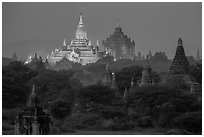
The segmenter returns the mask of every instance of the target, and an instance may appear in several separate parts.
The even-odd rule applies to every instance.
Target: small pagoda
[[[39,100],[36,93],[35,89],[35,85],[33,85],[33,88],[31,93],[29,97],[28,98],[26,107],[20,112],[17,114],[15,122],[15,134],[18,135],[45,135],[50,133],[50,116],[48,112],[44,112],[42,108],[42,107],[39,106]]]
[[[112,83],[112,73],[108,64],[107,62],[104,74],[102,76],[101,83],[104,87],[105,86],[111,87]]]
[[[140,85],[141,86],[148,86],[153,84],[152,81],[152,71],[151,67],[148,62],[148,58],[147,56],[146,63],[143,69],[142,74]]]

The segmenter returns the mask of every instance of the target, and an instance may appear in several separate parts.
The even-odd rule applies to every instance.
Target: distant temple
[[[152,71],[151,67],[148,62],[148,56],[147,58],[146,63],[143,69],[142,74],[140,85],[141,86],[147,86],[155,84],[154,83],[152,75]]]
[[[13,61],[17,61],[18,59],[16,53],[14,51],[12,58]]]
[[[196,61],[200,61],[201,60],[201,56],[200,55],[199,50],[197,50],[196,59]]]
[[[76,31],[76,35],[74,40],[72,40],[70,44],[67,44],[65,38],[64,40],[62,49],[57,49],[57,48],[53,51],[47,57],[48,61],[50,64],[54,64],[59,61],[63,58],[67,58],[69,60],[73,62],[82,64],[83,65],[96,62],[98,59],[99,42],[97,41],[95,46],[93,46],[91,42],[88,38],[86,31],[85,26],[83,23],[83,18],[81,12],[78,26]]]
[[[39,100],[37,97],[36,90],[35,92],[35,87],[33,84],[33,88],[31,93],[29,97],[27,102],[27,106],[17,115],[15,123],[15,134],[18,135],[45,135],[50,133],[50,117],[48,113],[43,111],[43,109],[37,104],[39,104]]]
[[[170,73],[173,74],[184,74],[188,73],[189,69],[189,63],[186,57],[182,42],[182,40],[180,37],[178,40],[178,45],[176,51],[175,58],[174,56],[173,62],[170,68]]]
[[[108,64],[106,64],[105,72],[104,73],[101,80],[101,84],[104,86],[112,87],[111,86],[112,82],[112,73],[110,69]]]
[[[194,92],[199,88],[199,84],[196,82],[194,77],[190,74],[189,69],[190,66],[185,54],[185,52],[183,46],[182,40],[180,37],[178,40],[178,45],[176,51],[176,53],[173,60],[167,80],[167,83],[172,82],[174,82],[178,80],[183,83],[186,87],[186,91],[187,90],[190,92]]]
[[[114,32],[110,37],[106,38],[106,40],[102,42],[102,44],[105,48],[107,52],[111,54],[115,59],[115,60],[122,59],[132,59],[132,61],[135,57],[134,48],[135,50],[135,42],[133,41],[124,34],[118,20],[117,25]]]
[[[118,90],[118,88],[115,78],[115,73],[114,73],[111,71],[109,66],[107,62],[104,74],[102,75],[101,84],[101,85],[109,87],[114,90]]]

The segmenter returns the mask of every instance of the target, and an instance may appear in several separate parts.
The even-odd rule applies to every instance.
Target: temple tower
[[[115,73],[112,73],[112,77],[111,88],[112,89],[118,90],[118,87],[116,83],[115,77]]]
[[[199,50],[197,50],[196,59],[196,61],[200,61],[201,57],[200,59],[200,55]]]
[[[20,112],[18,114],[16,118],[15,125],[15,134],[18,135],[37,135],[42,134],[44,135],[49,133],[50,132],[49,127],[50,122],[50,118],[48,113],[43,111],[43,110],[39,105],[39,100],[37,97],[36,90],[35,92],[35,87],[33,84],[33,88],[31,93],[28,99],[26,107]]]
[[[151,84],[152,84],[152,75],[151,77],[152,70],[148,62],[148,59],[146,59],[146,63],[142,72],[142,74],[140,86],[147,86]]]
[[[88,39],[87,36],[84,24],[83,25],[83,20],[82,13],[80,13],[80,17],[78,27],[76,31],[76,39]]]
[[[176,51],[176,53],[174,57],[173,62],[170,68],[170,74],[184,74],[188,73],[189,69],[189,63],[186,57],[185,52],[183,46],[182,40],[180,37],[178,40],[178,45]]]
[[[17,57],[16,53],[14,51],[12,58],[13,61],[17,61],[18,60]]]
[[[133,78],[132,76],[131,84],[130,85],[129,92],[133,92],[134,82]]]
[[[109,67],[108,63],[107,62],[105,72],[103,76],[102,77],[101,84],[105,86],[111,87],[112,81],[112,73]]]

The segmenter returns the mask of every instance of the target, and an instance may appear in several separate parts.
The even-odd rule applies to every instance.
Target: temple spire
[[[115,79],[115,73],[112,73],[112,80],[111,89],[116,89],[117,90],[118,89]]]
[[[134,85],[133,77],[132,76],[131,85],[130,87],[132,88]]]
[[[63,44],[63,46],[66,46],[66,39],[64,39]]]
[[[79,25],[82,25],[83,23],[82,11],[81,13],[80,11],[80,16]]]
[[[97,39],[96,45],[99,47],[99,41]]]
[[[12,60],[17,61],[17,56],[15,52],[14,51],[12,58]]]
[[[179,37],[178,42],[178,46],[182,46],[183,44],[182,45],[182,41],[181,37]]]
[[[120,28],[120,23],[119,19],[117,19],[117,23],[116,27],[119,28]]]
[[[199,61],[200,59],[200,54],[198,49],[197,51],[196,60]]]

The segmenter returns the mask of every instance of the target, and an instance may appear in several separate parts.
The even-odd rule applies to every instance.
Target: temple
[[[28,98],[26,107],[20,112],[18,114],[15,121],[15,134],[18,135],[45,135],[50,133],[50,118],[49,113],[43,111],[43,110],[39,105],[39,100],[36,93],[34,84],[33,87],[31,94]]]
[[[95,45],[94,47],[91,42],[88,38],[84,23],[83,24],[83,20],[82,13],[80,13],[79,23],[76,32],[75,39],[72,40],[70,44],[67,44],[65,39],[64,38],[63,46],[61,49],[57,49],[57,48],[53,51],[47,57],[48,61],[50,64],[54,64],[59,61],[63,58],[66,58],[71,61],[75,63],[79,63],[83,65],[90,64],[88,63],[93,63],[97,61],[99,57],[98,56],[99,44],[98,40]]]
[[[173,62],[170,68],[170,73],[173,74],[184,74],[188,73],[189,69],[189,63],[186,57],[185,52],[183,46],[182,40],[180,37],[178,40],[178,45],[176,51],[175,58],[174,56]]]
[[[134,48],[135,50],[135,42],[133,41],[124,34],[118,20],[117,23],[117,25],[114,32],[110,37],[106,38],[106,40],[102,42],[102,44],[105,48],[107,52],[111,54],[115,59],[115,60],[122,59],[132,59],[132,61],[135,57]]]
[[[147,56],[146,63],[143,69],[142,74],[140,85],[141,86],[147,86],[155,84],[153,82],[152,74],[152,70],[151,67],[148,62],[148,58]]]
[[[180,37],[178,40],[178,45],[176,51],[176,53],[171,66],[170,69],[170,71],[167,79],[167,83],[177,82],[181,82],[181,84],[185,86],[186,90],[192,93],[196,91],[199,87],[199,84],[196,82],[194,77],[190,74],[189,69],[190,66],[185,54],[185,52],[183,46],[182,40]]]

